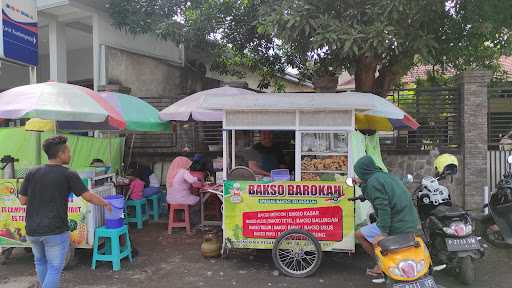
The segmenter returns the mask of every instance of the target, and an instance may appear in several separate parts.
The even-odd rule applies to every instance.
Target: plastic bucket
[[[103,198],[112,205],[112,213],[105,209],[105,224],[106,228],[110,229],[114,229],[122,227],[124,223],[123,215],[125,203],[125,201],[122,195],[110,195]]]

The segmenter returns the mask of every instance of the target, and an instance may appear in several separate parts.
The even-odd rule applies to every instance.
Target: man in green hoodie
[[[371,156],[364,156],[358,160],[354,166],[354,171],[357,176],[356,183],[360,184],[364,196],[372,205],[377,218],[377,222],[363,227],[354,235],[366,252],[373,256],[374,252],[373,246],[388,235],[393,235],[418,231],[419,220],[409,192],[401,181],[395,177],[385,172],[377,166]],[[378,266],[366,272],[370,275],[381,274],[381,272]]]

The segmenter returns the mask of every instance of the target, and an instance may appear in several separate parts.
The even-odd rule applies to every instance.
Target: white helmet
[[[419,194],[420,200],[421,198],[424,204],[429,204],[438,205],[445,202],[449,201],[449,193],[448,189],[444,186],[440,185],[436,179],[429,176],[422,179],[422,186],[423,188]]]

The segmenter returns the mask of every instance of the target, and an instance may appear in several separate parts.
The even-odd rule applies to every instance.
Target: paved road
[[[189,237],[185,236],[167,237],[164,224],[151,224],[140,231],[136,231],[134,237],[141,254],[132,265],[124,261],[122,271],[115,273],[111,271],[111,265],[100,264],[95,272],[90,269],[90,250],[82,250],[78,253],[77,264],[63,274],[63,288],[88,287],[142,287],[146,288],[177,287],[183,288],[226,287],[258,288],[265,287],[337,287],[384,287],[370,283],[364,274],[365,269],[369,263],[369,258],[363,254],[349,255],[335,254],[326,254],[320,270],[315,276],[304,279],[294,279],[279,275],[274,268],[270,254],[262,252],[252,255],[246,253],[234,255],[228,259],[206,260],[200,254],[201,236]],[[512,250],[504,250],[490,249],[487,257],[477,264],[477,282],[470,286],[460,285],[451,275],[441,272],[435,275],[437,282],[448,288],[479,287],[508,288],[512,286],[512,274],[510,270],[512,259]],[[7,265],[0,267],[0,286],[4,288],[14,287],[19,288],[28,287],[35,281],[31,256],[19,249],[14,257]]]

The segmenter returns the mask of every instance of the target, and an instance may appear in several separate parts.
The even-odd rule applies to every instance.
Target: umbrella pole
[[[33,163],[37,166],[41,165],[41,132],[32,132],[32,133],[34,140],[35,150],[34,148],[35,154],[35,163]]]
[[[129,153],[128,158],[127,167],[129,166],[131,162],[133,149],[135,137],[135,133],[132,134],[132,139],[130,145]]]
[[[112,138],[112,134],[109,134],[108,140],[109,142],[109,163],[112,167],[112,141],[111,142]]]

